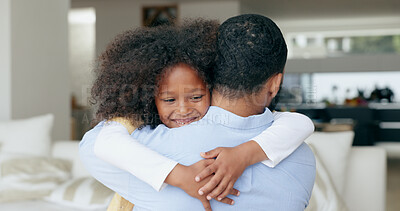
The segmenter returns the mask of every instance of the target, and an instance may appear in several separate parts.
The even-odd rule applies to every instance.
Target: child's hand
[[[217,148],[205,153],[201,153],[201,156],[205,158],[216,158],[215,162],[211,164],[207,167],[200,173],[196,176],[195,180],[199,182],[211,175],[215,173],[212,179],[209,180],[206,185],[202,186],[201,187],[198,192],[202,195],[207,195],[207,199],[210,200],[213,198],[220,200],[224,198],[231,192],[236,181],[242,174],[247,166],[247,164],[244,159],[240,156],[240,152],[237,148],[223,147],[219,147]],[[237,195],[240,193],[238,191]]]
[[[216,161],[213,159],[204,159],[190,166],[185,166],[178,164],[168,176],[165,182],[172,185],[180,188],[186,192],[189,195],[200,200],[202,203],[206,211],[211,211],[210,201],[206,197],[205,195],[199,195],[198,192],[199,188],[203,186],[212,179],[212,175],[204,178],[203,182],[198,182],[194,181],[194,178],[197,174],[208,166]],[[220,202],[232,205],[234,202],[231,198],[224,197]],[[233,189],[229,194],[236,195],[237,190]]]
[[[218,200],[222,199],[232,192],[233,187],[237,179],[241,176],[243,172],[248,166],[266,159],[268,158],[256,142],[250,141],[235,147],[219,147],[207,152],[201,154],[202,157],[207,159],[216,158],[215,162],[209,165],[200,173],[194,179],[199,182],[211,175],[215,173],[214,177],[205,185],[199,189],[199,194],[207,195],[207,199],[215,198]]]

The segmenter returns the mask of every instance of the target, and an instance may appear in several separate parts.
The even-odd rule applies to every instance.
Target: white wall
[[[273,19],[296,20],[307,19],[311,20],[345,18],[367,17],[390,16],[394,16],[399,15],[400,1],[396,0],[337,0],[331,1],[327,0],[323,1],[319,0],[303,0],[299,1],[291,0],[242,0],[241,11],[243,13],[254,13],[263,14]]]
[[[141,25],[141,7],[142,3],[138,1],[114,0],[113,1],[105,0],[99,0],[97,1],[90,1],[72,2],[71,7],[73,8],[92,7],[95,9],[96,17],[96,55],[98,56],[105,48],[108,43],[118,34],[124,31]]]
[[[95,35],[96,46],[94,55],[90,52],[86,52],[91,49],[88,45],[91,40],[84,40],[91,36],[90,27],[76,24],[70,24],[70,70],[72,78],[71,85],[72,92],[77,98],[78,103],[84,106],[91,106],[87,103],[87,99],[90,95],[90,90],[93,78],[93,61],[105,48],[108,43],[118,34],[126,30],[142,26],[142,7],[146,6],[161,5],[177,5],[178,9],[178,21],[187,18],[202,17],[216,19],[222,22],[228,18],[239,14],[240,6],[239,1],[188,1],[180,1],[180,2],[156,0],[147,1],[141,0],[116,0],[112,1],[106,0],[99,0],[95,1],[85,0],[72,1],[71,8],[75,9],[94,8],[96,14]],[[76,34],[85,33],[82,37]],[[91,58],[92,62],[89,61]]]
[[[96,12],[96,55],[98,55],[104,50],[106,46],[117,34],[129,29],[138,27],[142,25],[142,6],[161,5],[172,5],[176,4],[178,7],[178,19],[197,17],[212,18],[222,21],[228,18],[239,14],[240,10],[240,1],[180,1],[176,2],[174,1],[150,0],[146,1],[142,0],[115,0],[111,1],[107,0],[87,1],[72,1],[72,8],[94,7]]]
[[[69,60],[70,82],[71,93],[75,96],[78,105],[89,106],[88,99],[90,92],[91,84],[93,80],[93,71],[95,55],[95,23],[91,24],[77,23],[69,23]]]
[[[190,2],[181,2],[179,5],[179,12],[181,18],[190,18],[201,17],[215,19],[219,20],[221,23],[229,18],[240,14],[240,1],[192,1],[194,2],[188,1]]]
[[[98,56],[105,48],[108,43],[118,34],[124,31],[141,25],[141,7],[139,2],[135,1],[125,1],[121,0],[113,1],[103,0],[98,3],[95,8],[96,10],[96,52]]]
[[[11,7],[11,50],[11,103],[12,107],[11,118],[14,119],[25,118],[52,112],[55,116],[55,122],[53,130],[53,139],[68,139],[70,134],[70,102],[68,62],[68,34],[67,15],[70,5],[68,0],[37,0],[33,1],[29,0],[9,0]]]
[[[11,91],[10,93],[11,85],[11,53],[10,36],[11,32],[10,21],[10,10],[11,6],[9,0],[4,1],[2,0],[0,3],[0,64],[0,108],[0,120],[7,120],[11,119]]]

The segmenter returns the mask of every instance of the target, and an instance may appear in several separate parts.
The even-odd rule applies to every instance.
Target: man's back
[[[210,107],[206,116],[201,120],[188,126],[173,129],[169,129],[164,126],[160,126],[154,130],[147,128],[135,132],[133,136],[150,148],[184,165],[190,165],[200,160],[200,152],[207,151],[219,146],[232,147],[247,141],[269,127],[273,119],[271,113],[267,110],[264,114],[245,118],[240,117],[217,107]],[[211,202],[213,210],[303,210],[308,203],[310,197],[315,175],[315,162],[312,152],[304,143],[290,156],[273,169],[259,163],[248,167],[243,174],[237,181],[235,186],[242,194],[238,197],[232,197],[235,201],[235,206],[230,206],[215,201]],[[124,197],[136,205],[134,210],[203,210],[202,204],[196,199],[189,196],[179,188],[168,186],[160,192],[156,192],[148,185],[133,176],[114,167],[111,171],[109,165],[95,158],[91,158],[90,164],[99,166],[99,169],[108,168],[107,172],[100,170],[91,173],[106,185],[118,192]],[[116,181],[109,177],[101,174],[117,175],[120,180]],[[82,145],[90,145],[93,143],[84,143],[94,138],[83,139]]]

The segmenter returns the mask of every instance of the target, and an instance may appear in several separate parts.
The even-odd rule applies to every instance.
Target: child
[[[95,148],[95,154],[102,159],[133,174],[159,191],[169,181],[174,180],[174,171],[181,165],[159,154],[144,146],[129,135],[136,129],[148,125],[155,127],[160,124],[173,128],[194,124],[205,115],[210,105],[211,96],[209,91],[215,55],[215,38],[218,25],[214,22],[198,20],[179,27],[161,27],[150,29],[144,28],[126,32],[118,36],[115,40],[102,55],[99,60],[98,77],[93,87],[93,97],[99,101],[98,118],[110,120],[103,127],[96,141]],[[261,160],[267,166],[273,167],[295,150],[313,131],[313,124],[308,118],[299,114],[274,112],[275,120],[271,127],[258,136],[253,138],[246,147],[258,147],[260,150]],[[221,149],[202,156],[208,158],[217,157],[207,168],[215,170],[199,173],[199,182],[204,178],[209,178],[203,188],[194,190],[208,199],[215,198],[229,204],[234,202],[230,199],[224,198],[229,194],[239,195],[233,188],[234,183],[247,166],[245,161],[232,164],[233,160],[249,157],[241,145],[233,148],[236,153],[228,153],[229,149]],[[194,195],[189,186],[183,189],[190,195]],[[228,172],[226,166],[237,167]],[[206,176],[216,173],[212,178]],[[221,156],[225,151],[227,156]]]

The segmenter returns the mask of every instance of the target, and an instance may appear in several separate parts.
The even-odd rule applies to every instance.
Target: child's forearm
[[[268,158],[267,160],[258,161],[270,167],[274,167],[278,164],[289,155],[302,144],[305,139],[312,134],[314,130],[314,126],[311,120],[306,116],[302,114],[297,113],[281,112],[274,112],[274,122],[268,129],[264,131],[259,135],[252,139],[252,140],[256,142]],[[255,151],[257,152],[261,154],[260,151]],[[253,147],[257,147],[254,144]]]
[[[94,149],[94,153],[101,159],[119,168],[127,171],[153,187],[158,191],[165,187],[164,180],[176,165],[176,162],[167,158],[148,148],[131,137],[129,133],[125,127],[115,122],[111,122],[104,125],[96,140]]]
[[[269,159],[265,152],[263,150],[258,143],[252,140],[247,142],[246,142],[237,146],[236,148],[238,149],[239,155],[240,157],[241,155],[246,162],[248,167],[249,166]]]

